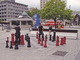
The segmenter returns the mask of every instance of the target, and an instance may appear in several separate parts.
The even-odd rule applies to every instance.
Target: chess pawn
[[[27,47],[31,47],[30,36],[29,38],[28,34],[25,35],[25,39],[27,42]]]
[[[56,40],[56,31],[54,31],[52,43],[53,42]]]
[[[14,48],[13,47],[12,45],[12,41],[10,41],[10,49]]]
[[[51,41],[51,39],[52,35],[50,34],[49,40]]]
[[[6,48],[10,47],[9,46],[8,44],[9,42],[9,37],[7,37],[6,44]]]

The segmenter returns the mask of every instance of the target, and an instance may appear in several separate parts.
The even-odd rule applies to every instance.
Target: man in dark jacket
[[[16,32],[15,35],[16,39],[20,45],[20,30],[21,30],[18,24],[17,24],[15,28]]]
[[[40,22],[38,29],[39,33],[39,38],[41,34],[43,39],[44,39],[43,27]]]

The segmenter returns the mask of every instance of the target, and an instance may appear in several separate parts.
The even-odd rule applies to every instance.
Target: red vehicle
[[[47,26],[52,25],[54,27],[55,26],[55,22],[51,20],[52,21],[48,20],[50,21],[46,21],[44,24],[44,26]],[[57,21],[56,20],[56,25],[58,29],[61,24],[61,27],[59,28],[64,29],[64,27],[61,22]]]
[[[44,25],[47,26],[51,25],[54,26],[55,26],[55,22],[53,21],[46,21]],[[56,22],[56,25],[61,24],[60,22]]]

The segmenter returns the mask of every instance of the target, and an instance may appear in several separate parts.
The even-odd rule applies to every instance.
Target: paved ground
[[[11,38],[11,33],[15,33],[15,30],[11,30],[10,32],[6,32],[6,30],[2,31],[1,30],[0,28],[0,60],[80,60],[80,37],[76,40],[75,38],[75,34],[70,34],[73,36],[71,37],[67,37],[67,44],[65,45],[56,47],[55,44],[55,42],[51,42],[49,41],[48,40],[47,45],[49,47],[45,48],[44,47],[39,45],[38,43],[37,45],[37,39],[35,38],[35,34],[36,32],[33,33],[32,31],[31,33],[27,30],[21,30],[21,34],[25,35],[26,33],[30,33],[29,34],[31,38],[31,45],[32,47],[31,48],[27,48],[27,43],[25,40],[25,45],[21,46],[20,44],[19,49],[20,50],[16,50],[13,48],[14,49],[5,48],[6,43],[5,45],[6,37],[9,37],[9,40],[11,40],[10,36]],[[54,55],[52,54],[56,52],[57,51],[68,52],[63,56],[59,55],[58,53],[58,55]],[[57,36],[59,34],[59,36],[63,34],[62,33],[58,33]],[[78,29],[79,33],[80,36],[80,30],[80,29]],[[62,36],[66,35],[70,35],[68,34],[65,34]],[[68,28],[71,29],[75,29],[73,28]]]

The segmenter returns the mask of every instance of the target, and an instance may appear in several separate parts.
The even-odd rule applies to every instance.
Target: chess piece
[[[9,46],[8,44],[9,42],[9,37],[7,37],[6,44],[6,48],[10,47]]]
[[[56,41],[56,32],[54,30],[53,38],[52,42]]]
[[[51,41],[51,39],[52,35],[50,34],[49,40]]]
[[[14,48],[13,47],[12,45],[12,41],[10,41],[10,49]]]
[[[18,45],[18,41],[16,39],[15,42],[15,48],[16,50],[19,49]]]
[[[25,39],[27,42],[27,47],[31,47],[30,36],[29,38],[28,34],[25,35]]]

